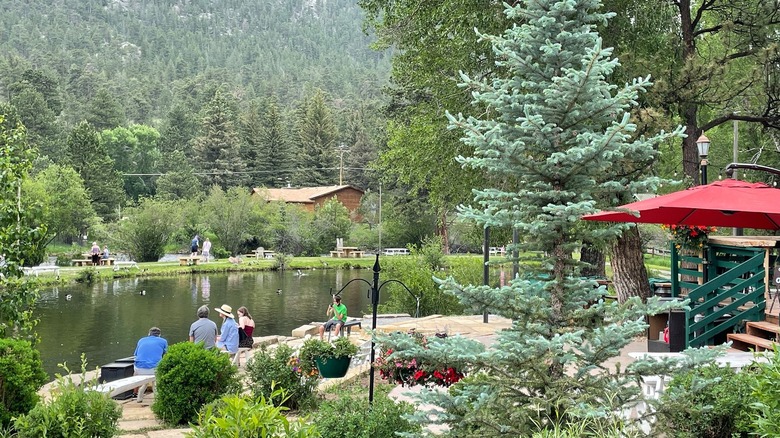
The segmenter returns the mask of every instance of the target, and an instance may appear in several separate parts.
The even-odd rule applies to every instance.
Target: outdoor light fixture
[[[697,139],[697,145],[699,156],[701,160],[700,164],[701,174],[700,184],[703,185],[707,184],[707,166],[708,164],[707,157],[709,153],[710,144],[711,144],[710,140],[703,134]]]

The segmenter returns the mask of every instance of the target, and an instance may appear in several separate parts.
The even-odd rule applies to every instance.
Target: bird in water
[[[144,290],[143,290],[138,293],[141,295],[146,295],[146,291]]]
[[[307,274],[303,273],[299,268],[296,272],[296,276],[302,277],[300,276],[304,276]]]
[[[282,293],[282,289],[277,289],[276,293],[278,294],[276,295],[281,295]]]
[[[66,300],[70,301],[72,299],[72,295],[70,294],[69,294],[65,296]]]

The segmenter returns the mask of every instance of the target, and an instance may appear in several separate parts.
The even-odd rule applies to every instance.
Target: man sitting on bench
[[[336,294],[333,298],[333,303],[329,305],[326,316],[334,316],[323,325],[319,327],[320,340],[324,340],[324,331],[329,331],[335,326],[335,334],[338,338],[341,329],[347,320],[347,309],[345,305],[341,303],[341,297]]]

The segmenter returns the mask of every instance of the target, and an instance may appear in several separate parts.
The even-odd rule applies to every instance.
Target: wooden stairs
[[[780,325],[778,325],[777,318],[767,315],[767,320],[763,321],[746,321],[746,333],[731,333],[727,335],[727,339],[732,342],[732,348],[744,351],[758,351],[772,350],[777,343],[780,336]]]

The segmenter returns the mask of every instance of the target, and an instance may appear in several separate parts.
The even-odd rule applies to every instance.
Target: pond
[[[150,327],[157,326],[170,344],[186,341],[190,324],[197,319],[196,310],[202,305],[208,305],[211,311],[209,317],[220,326],[221,320],[214,308],[228,303],[235,311],[241,306],[246,306],[256,322],[255,337],[274,335],[290,336],[293,329],[310,322],[326,320],[325,312],[331,300],[329,290],[337,291],[352,278],[372,279],[372,270],[313,270],[300,273],[296,271],[189,275],[176,277],[123,279],[89,285],[77,284],[42,290],[36,313],[40,321],[36,329],[41,341],[38,345],[46,372],[53,378],[55,372],[64,373],[56,364],[66,362],[71,371],[79,371],[81,352],[86,354],[88,370],[133,354],[137,340],[147,334]],[[370,312],[370,299],[367,295],[369,285],[359,281],[351,284],[342,294],[349,316],[359,316]]]

